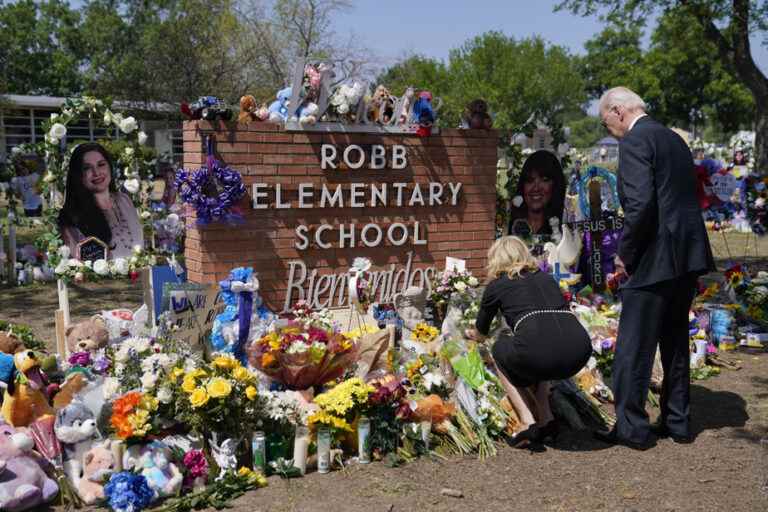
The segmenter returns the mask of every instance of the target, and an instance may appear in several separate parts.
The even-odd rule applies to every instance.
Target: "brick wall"
[[[185,253],[189,279],[193,282],[215,282],[226,277],[230,269],[237,266],[252,266],[258,272],[263,299],[274,309],[282,309],[287,284],[289,261],[302,260],[309,270],[317,269],[319,275],[345,272],[357,255],[372,259],[374,269],[405,263],[408,251],[413,251],[413,268],[443,267],[446,255],[466,259],[468,267],[477,277],[482,277],[486,252],[494,238],[496,165],[498,134],[493,130],[444,130],[438,135],[426,138],[404,135],[286,132],[279,125],[268,123],[228,126],[201,121],[184,122],[184,168],[198,168],[204,163],[203,140],[205,135],[214,133],[217,158],[239,171],[248,189],[248,196],[241,205],[246,224],[236,227],[219,224],[199,228],[189,216]],[[304,183],[336,185],[353,182],[395,183],[462,182],[458,206],[300,209],[252,209],[250,196],[252,183],[282,184],[283,197],[296,203],[298,184]],[[394,247],[385,242],[375,249],[362,246],[354,249],[322,249],[312,246],[303,252],[295,248],[297,225],[355,223],[358,230],[370,221],[385,227],[394,222],[402,222],[409,225],[418,220],[428,245]],[[320,168],[320,148],[325,142],[342,148],[350,143],[364,146],[401,144],[407,147],[408,168],[404,169],[325,171]],[[273,203],[275,196],[271,193],[267,201]]]

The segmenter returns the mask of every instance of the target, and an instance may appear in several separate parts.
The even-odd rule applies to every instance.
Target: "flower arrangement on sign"
[[[315,321],[314,312],[308,309],[305,304],[300,304],[293,311],[294,318],[250,345],[247,350],[250,364],[271,378],[280,382],[288,388],[294,390],[301,390],[339,378],[357,359],[358,352],[356,343],[342,334],[336,325],[329,325],[322,314]]]
[[[206,142],[207,148],[207,160],[206,165],[196,170],[190,171],[182,169],[177,171],[175,184],[179,191],[182,201],[193,207],[196,214],[196,221],[198,225],[205,225],[215,222],[226,222],[232,224],[241,223],[243,219],[237,205],[244,196],[246,192],[240,173],[236,170],[223,164],[214,158],[213,151],[213,139],[209,136]]]

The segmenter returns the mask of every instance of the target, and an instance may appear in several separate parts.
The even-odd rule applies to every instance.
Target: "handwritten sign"
[[[204,285],[188,283],[164,283],[163,288],[163,295],[164,311],[169,312],[169,320],[174,326],[174,337],[185,341],[194,349],[204,350],[211,333],[214,319],[226,306],[219,296],[219,285]]]
[[[96,237],[89,237],[77,244],[76,258],[82,261],[96,261],[100,259],[107,259],[108,253],[108,245]]]
[[[730,174],[715,174],[710,177],[710,180],[712,184],[712,193],[718,197],[722,202],[730,202],[733,194],[737,187],[737,180],[735,176],[729,173]]]

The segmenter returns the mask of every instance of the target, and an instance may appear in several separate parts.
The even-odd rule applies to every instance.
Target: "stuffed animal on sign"
[[[7,512],[16,512],[31,509],[40,509],[42,504],[49,502],[57,495],[59,490],[55,481],[49,478],[41,466],[38,458],[33,451],[34,443],[31,437],[25,433],[16,431],[12,426],[0,423],[0,510]]]
[[[301,107],[298,112],[299,118],[299,122],[303,125],[311,125],[317,123],[317,115],[319,111],[319,108],[317,104],[312,102],[309,102]]]
[[[402,106],[398,115],[398,124],[404,124],[408,123],[412,104],[413,104],[413,99],[415,95],[415,91],[412,87],[408,87],[404,93]]]
[[[83,467],[84,468],[82,478],[77,479],[77,493],[86,505],[90,505],[102,500],[105,498],[104,491],[104,484],[115,471],[116,467],[115,455],[112,450],[110,440],[104,443],[96,445],[84,454]]]
[[[238,118],[238,123],[246,124],[257,119],[256,114],[258,107],[255,97],[251,95],[245,95],[241,97],[239,102],[240,106],[240,112]]]
[[[106,347],[109,340],[109,332],[107,328],[105,320],[99,315],[94,315],[88,320],[68,326],[65,332],[67,348],[70,354],[81,352],[88,352],[93,353],[102,348]]]
[[[435,115],[432,106],[432,94],[428,91],[422,91],[413,106],[412,117],[412,122],[416,123],[420,126],[415,133],[419,136],[429,136],[431,133],[432,126],[435,120]]]
[[[282,122],[286,120],[288,116],[288,106],[292,91],[291,87],[287,87],[277,92],[277,99],[271,103],[268,109],[269,113],[269,118],[267,119],[271,122]]]
[[[45,394],[46,380],[40,368],[40,361],[33,351],[26,350],[13,355],[14,363],[14,370],[11,378],[6,384],[2,406],[2,414],[6,422],[15,427],[27,426],[40,417],[47,414],[54,414],[53,410],[48,403],[48,398]]]
[[[150,443],[142,454],[139,462],[140,472],[147,480],[148,485],[155,492],[155,498],[171,496],[178,494],[183,481],[183,476],[179,469],[171,460],[171,451],[169,447],[160,441],[154,441]]]
[[[395,104],[394,99],[387,88],[380,84],[376,89],[371,99],[368,112],[368,120],[372,122],[384,124],[389,124],[393,117]]]
[[[80,401],[73,401],[63,408],[57,411],[54,427],[54,432],[61,443],[63,449],[65,472],[72,482],[76,482],[80,479],[83,468],[83,457],[92,444],[93,440],[99,437],[94,413]]]
[[[475,99],[468,104],[464,111],[463,117],[463,121],[467,128],[474,129],[490,129],[492,126],[492,119],[488,112],[488,107],[486,102],[481,99]]]

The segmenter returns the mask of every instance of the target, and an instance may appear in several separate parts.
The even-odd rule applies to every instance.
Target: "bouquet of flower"
[[[328,322],[319,314],[319,322],[312,318],[314,314],[303,310],[284,326],[277,328],[248,347],[249,362],[256,368],[293,390],[301,390],[339,378],[349,366],[355,362],[358,354],[358,347],[356,343],[342,334],[335,325],[328,329]]]
[[[360,378],[355,377],[342,382],[329,390],[316,396],[313,401],[320,409],[308,418],[308,425],[313,426],[321,425],[329,427],[335,431],[353,432],[352,424],[356,416],[368,404],[369,396],[375,391],[374,387],[363,382]]]
[[[478,287],[479,281],[467,271],[447,270],[437,274],[431,285],[432,293],[431,291],[430,299],[439,313],[441,318],[445,315],[451,296],[455,293],[464,294],[468,289]]]
[[[351,84],[342,84],[335,89],[329,100],[328,116],[330,120],[336,120],[344,122],[352,122],[356,120],[358,106],[367,89],[360,82],[355,82]]]
[[[390,374],[380,379],[371,382],[373,390],[368,399],[367,414],[371,421],[371,430],[369,440],[372,453],[379,457],[388,453],[396,452],[403,425],[410,420],[413,412],[409,403],[407,390],[399,380]]]
[[[154,498],[154,492],[149,486],[145,477],[127,471],[112,474],[109,481],[104,488],[105,497],[108,501],[110,508],[115,512],[139,512],[149,506]]]
[[[188,425],[197,432],[215,432],[223,434],[231,434],[247,432],[253,429],[264,415],[264,399],[260,397],[257,388],[257,376],[246,368],[234,357],[221,355],[217,357],[210,363],[200,363],[191,368],[175,367],[171,372],[169,378],[179,420]]]
[[[265,432],[286,434],[294,432],[295,426],[306,425],[308,418],[308,410],[302,404],[302,400],[296,391],[284,391],[280,392],[266,391],[261,393],[261,395],[265,402],[264,409],[264,417],[260,421],[258,426]]]
[[[436,394],[445,399],[448,399],[451,390],[447,380],[440,367],[439,356],[422,354],[405,364],[405,376],[406,380],[405,384],[411,394],[420,397],[432,394]]]
[[[158,400],[151,395],[135,391],[126,393],[113,401],[110,419],[110,424],[116,436],[122,440],[140,440],[159,430],[157,423],[158,417],[154,414],[158,408]]]

